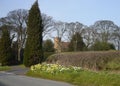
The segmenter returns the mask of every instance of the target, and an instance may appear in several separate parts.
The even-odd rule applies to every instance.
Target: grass
[[[84,52],[68,53],[70,52],[66,53],[55,54],[49,57],[47,60],[48,63],[55,63],[67,66],[70,65],[74,66],[78,66],[84,68],[84,70],[82,69],[81,71],[77,72],[68,72],[52,74],[51,73],[47,73],[43,71],[36,72],[30,71],[27,74],[28,76],[37,77],[48,79],[50,79],[54,80],[67,82],[78,86],[120,86],[120,51],[100,51],[98,52]],[[95,70],[97,71],[92,71]]]
[[[56,80],[61,81],[70,82],[68,83],[74,84],[78,86],[120,86],[120,74],[112,74],[108,72],[94,72],[87,70],[81,70],[81,71],[77,73],[78,72],[71,72],[73,73],[69,72],[69,73],[67,72],[55,74],[53,74],[42,72],[38,72],[40,73],[29,71],[27,74],[28,76],[37,77],[48,79]]]
[[[0,66],[0,71],[3,71],[10,70],[10,67],[6,66]]]
[[[24,64],[21,64],[19,65],[16,66],[23,68],[26,68]]]

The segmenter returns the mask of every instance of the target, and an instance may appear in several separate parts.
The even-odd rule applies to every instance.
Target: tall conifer
[[[83,51],[85,47],[85,43],[84,43],[80,33],[76,32],[72,37],[72,38],[69,45],[69,51]]]
[[[42,21],[41,13],[38,5],[38,1],[36,0],[36,2],[34,3],[29,11],[28,21],[27,28],[27,39],[25,48],[24,57],[24,65],[28,67],[35,64],[40,63],[41,63],[43,59],[43,55],[42,42],[43,42],[42,37],[43,28]]]
[[[0,62],[2,66],[9,65],[11,65],[12,61],[14,60],[12,56],[11,42],[10,35],[9,30],[8,32],[7,26],[2,26],[2,35],[0,41]]]

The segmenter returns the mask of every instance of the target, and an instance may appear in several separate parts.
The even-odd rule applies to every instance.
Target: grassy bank
[[[7,66],[0,66],[0,71],[10,70],[9,69],[11,68]]]
[[[51,74],[47,74],[43,72],[39,73],[34,72],[30,71],[27,73],[28,76],[37,77],[48,79],[62,81],[68,82],[72,84],[74,84],[80,86],[120,86],[120,74],[116,75],[118,74],[111,74],[103,72],[101,73],[97,73],[89,71],[84,71],[86,70],[82,71],[78,73],[67,73],[53,74],[55,75]]]
[[[94,72],[87,70],[80,69],[80,70],[76,72],[77,71],[72,71],[68,70],[70,71],[56,72],[52,73],[48,72],[45,71],[45,67],[41,68],[43,69],[36,67],[38,68],[34,71],[30,70],[27,74],[28,76],[37,77],[49,79],[63,81],[68,82],[72,84],[74,84],[78,86],[120,86],[120,74],[112,74],[108,72]]]

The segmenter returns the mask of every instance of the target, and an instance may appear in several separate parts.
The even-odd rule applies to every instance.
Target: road
[[[1,71],[0,74],[0,86],[74,86],[67,83],[61,82],[60,82],[49,80],[42,79],[29,77],[19,74],[14,74],[17,73],[21,73],[17,71],[19,70],[14,70],[16,71],[12,70],[10,71],[6,71],[8,72]]]
[[[18,66],[11,66],[11,69],[6,72],[12,73],[18,75],[25,75],[26,73],[29,69],[29,68]]]

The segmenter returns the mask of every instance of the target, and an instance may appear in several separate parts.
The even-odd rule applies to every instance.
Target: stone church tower
[[[56,51],[57,52],[61,52],[62,51],[61,48],[61,38],[57,37],[55,37],[54,40],[54,48]]]

